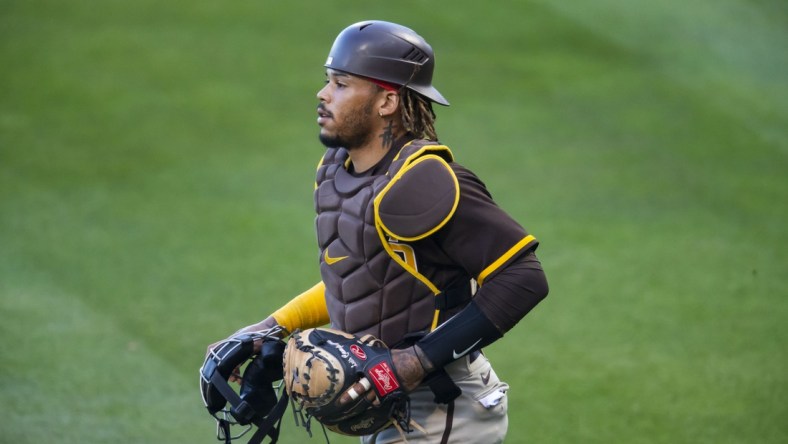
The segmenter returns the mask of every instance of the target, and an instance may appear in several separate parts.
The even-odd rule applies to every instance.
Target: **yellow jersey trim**
[[[410,162],[419,157],[426,152],[430,152],[441,153],[446,154],[447,158],[446,160],[449,162],[454,160],[454,156],[448,146],[442,145],[425,145],[412,154],[405,161],[405,165],[401,168],[405,168]],[[397,161],[402,153],[404,149],[413,143],[413,141],[410,141],[403,146],[397,154],[392,161],[393,162]]]
[[[533,235],[527,235],[510,249],[482,271],[477,278],[477,281],[481,286],[487,277],[499,268],[527,245],[536,239]]]
[[[319,171],[320,168],[323,164],[325,156],[325,153],[322,157],[321,155],[320,161],[319,161],[317,166],[316,167],[316,172]],[[314,189],[317,190],[318,186],[317,180],[315,180],[314,185]]]

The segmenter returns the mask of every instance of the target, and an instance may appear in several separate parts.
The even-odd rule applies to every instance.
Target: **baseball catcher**
[[[508,384],[499,379],[482,349],[503,337],[548,294],[547,281],[536,252],[540,242],[495,202],[482,180],[455,159],[453,151],[438,140],[433,104],[448,106],[449,102],[433,84],[435,53],[425,39],[408,27],[384,21],[371,20],[352,24],[338,34],[325,60],[325,83],[317,93],[316,121],[325,150],[318,164],[314,182],[315,227],[321,280],[261,321],[239,331],[248,334],[278,326],[291,333],[284,354],[283,382],[288,396],[296,414],[308,428],[313,418],[332,432],[360,436],[363,444],[419,443],[424,444],[501,444],[508,428]],[[217,387],[205,402],[212,413],[220,411],[226,400],[234,406],[228,412],[239,423],[263,424],[278,413],[271,400],[257,405],[242,397],[235,401],[220,388],[243,358],[230,360],[235,352],[214,346],[214,352],[203,372],[203,384]],[[525,149],[521,158],[508,159],[521,166],[524,178],[532,167]],[[524,203],[539,191],[520,186]],[[495,151],[495,140],[480,147],[486,153]],[[265,340],[252,340],[254,352]],[[242,335],[237,346],[248,347]]]

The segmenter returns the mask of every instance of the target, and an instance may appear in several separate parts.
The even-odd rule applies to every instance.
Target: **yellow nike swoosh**
[[[350,256],[334,257],[330,257],[328,251],[327,247],[325,251],[324,249],[324,258],[325,262],[329,265],[332,265],[340,261],[345,259]]]

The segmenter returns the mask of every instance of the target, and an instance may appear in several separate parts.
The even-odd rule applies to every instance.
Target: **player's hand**
[[[406,392],[411,392],[420,384],[426,375],[426,372],[416,353],[415,347],[410,347],[406,349],[398,349],[392,350],[392,362],[395,373]]]
[[[426,373],[413,347],[405,349],[395,349],[391,351],[392,363],[396,376],[403,389],[407,392],[413,391],[422,381],[426,375]],[[348,404],[356,400],[360,397],[366,397],[368,401],[373,402],[377,396],[375,391],[370,382],[367,378],[363,378],[340,396],[339,401],[340,406]]]
[[[240,372],[240,365],[233,370],[231,374],[228,378],[228,382],[233,383],[242,384],[242,378]],[[206,352],[206,358],[211,352],[214,348],[226,341],[226,339],[224,340],[218,341],[209,345]],[[260,346],[255,342],[255,352],[259,352]]]
[[[262,331],[275,327],[278,325],[275,319],[271,315],[269,317],[258,323],[250,325],[241,329],[229,336],[232,337],[244,333]],[[240,374],[240,367],[236,367],[228,379],[228,382],[242,384],[242,378]],[[206,358],[214,348],[228,339],[224,339],[213,343],[208,346],[206,352]],[[254,354],[259,354],[262,347],[262,339],[254,341]]]

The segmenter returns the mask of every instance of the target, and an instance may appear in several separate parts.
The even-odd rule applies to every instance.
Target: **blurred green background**
[[[215,426],[200,401],[197,373],[207,344],[265,316],[319,279],[313,222],[313,173],[321,152],[315,120],[316,93],[325,78],[322,65],[335,35],[348,24],[370,18],[396,21],[418,30],[437,50],[435,84],[453,105],[438,110],[438,133],[460,161],[483,177],[496,200],[542,241],[539,253],[551,284],[551,295],[512,331],[487,350],[500,376],[511,384],[509,443],[788,443],[788,272],[788,6],[784,1],[752,0],[645,1],[593,0],[584,2],[510,1],[287,2],[263,0],[203,1],[88,1],[0,0],[0,400],[3,406],[0,443],[212,443]],[[282,443],[325,442],[320,433],[310,440],[286,415]]]

